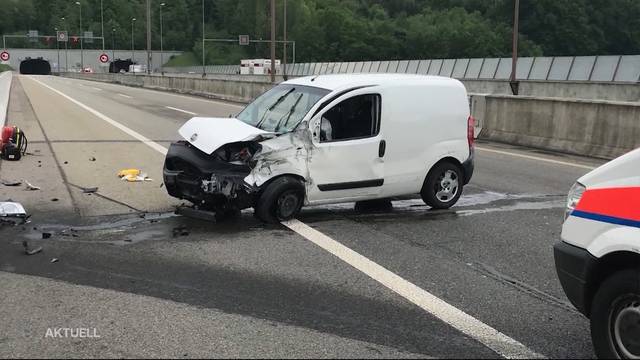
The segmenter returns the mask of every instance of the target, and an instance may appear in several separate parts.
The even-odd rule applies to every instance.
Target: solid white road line
[[[498,154],[510,156],[523,158],[527,159],[555,164],[560,165],[568,166],[590,170],[595,169],[597,167],[573,163],[572,163],[534,156],[517,153],[505,151],[490,149],[476,146],[476,149],[481,151]]]
[[[468,336],[477,340],[498,354],[507,358],[544,358],[543,356],[531,350],[519,342],[487,325],[404,279],[374,262],[296,219],[282,223],[292,230],[393,291]],[[30,76],[29,78],[63,97],[164,155],[168,152],[166,148],[118,122],[40,81]]]
[[[197,113],[196,113],[181,109],[169,106],[164,106],[167,108],[176,111],[184,113],[191,115],[197,115]]]
[[[118,95],[125,98],[130,98],[128,99],[132,98],[131,96],[119,93],[118,94]]]
[[[137,132],[127,127],[105,115],[90,107],[76,100],[56,89],[32,77],[28,77],[32,80],[47,88],[77,105],[99,118],[104,121],[119,129],[164,155],[167,153],[167,148],[149,139]]]
[[[545,358],[540,354],[536,353],[517,341],[476,319],[374,262],[318,231],[295,219],[282,224],[340,259],[429,313],[463,333],[483,344],[500,355],[507,358]]]

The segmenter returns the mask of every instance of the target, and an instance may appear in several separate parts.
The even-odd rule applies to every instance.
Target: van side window
[[[379,133],[380,123],[381,98],[379,94],[365,94],[346,99],[323,114],[321,121],[320,134],[320,142],[340,141],[370,137],[376,136]]]

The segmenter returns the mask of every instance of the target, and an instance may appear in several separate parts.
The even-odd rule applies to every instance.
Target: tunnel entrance
[[[34,59],[26,58],[25,60],[21,61],[20,66],[20,74],[41,75],[51,75],[51,67],[48,61],[41,58]]]
[[[110,73],[119,73],[122,71],[129,72],[130,65],[134,65],[135,63],[130,59],[125,60],[117,59],[110,63],[109,70]]]

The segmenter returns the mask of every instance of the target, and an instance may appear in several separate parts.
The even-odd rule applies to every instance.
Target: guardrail
[[[0,127],[6,123],[6,118],[8,109],[8,105],[12,78],[12,74],[11,71],[7,71],[0,73]]]
[[[441,59],[345,62],[300,63],[287,65],[287,74],[293,76],[301,76],[342,73],[400,73],[437,75],[469,80],[507,80],[511,74],[512,62],[511,58],[476,58],[472,59]],[[640,55],[615,56],[545,57],[529,57],[519,58],[517,65],[517,80],[578,81],[640,83]],[[205,67],[206,74],[240,74],[240,65],[215,65]],[[203,70],[202,65],[192,67],[166,67],[165,72],[202,74]]]

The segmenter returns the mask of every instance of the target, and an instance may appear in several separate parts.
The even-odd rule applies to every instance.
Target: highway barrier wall
[[[472,111],[479,123],[479,138],[550,150],[609,159],[615,157],[640,146],[640,102],[628,102],[540,96],[515,96],[502,94],[498,92],[491,94],[480,94],[474,91],[474,86],[467,84],[471,97]],[[218,75],[209,75],[205,78],[196,78],[188,76],[158,76],[111,74],[90,74],[68,73],[63,76],[171,91],[245,103],[271,88],[273,85],[260,76]]]
[[[4,126],[6,122],[6,118],[8,109],[9,98],[12,79],[12,72],[10,71],[0,72],[0,127]]]

